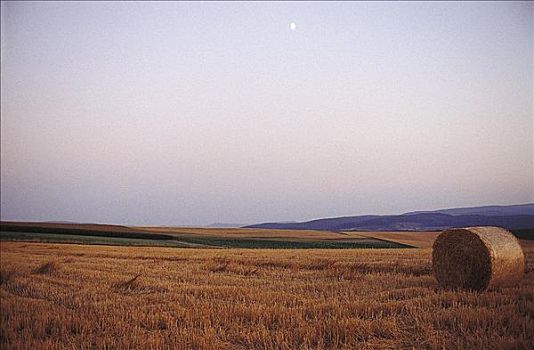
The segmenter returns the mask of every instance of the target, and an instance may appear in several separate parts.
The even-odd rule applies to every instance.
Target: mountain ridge
[[[512,230],[534,229],[534,202],[516,205],[500,206],[488,206],[442,209],[430,211],[417,211],[396,215],[366,215],[337,217],[318,219],[302,222],[285,223],[277,222],[264,223],[242,226],[248,228],[286,229],[305,230],[355,231],[417,231],[440,230],[453,227],[482,226],[499,226]]]

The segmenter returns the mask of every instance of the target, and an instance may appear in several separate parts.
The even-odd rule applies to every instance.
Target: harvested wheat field
[[[120,349],[373,349],[423,348],[450,349],[528,349],[534,347],[534,243],[521,241],[527,261],[526,275],[518,286],[480,293],[439,289],[432,274],[431,249],[264,250],[232,249],[192,249],[149,247],[122,247],[10,242],[1,242],[1,319],[0,345],[1,349],[66,348],[89,349],[97,348]]]
[[[408,245],[413,247],[424,248],[431,248],[435,240],[440,233],[441,232],[346,232],[345,234],[351,237],[359,237],[380,239],[399,243]]]

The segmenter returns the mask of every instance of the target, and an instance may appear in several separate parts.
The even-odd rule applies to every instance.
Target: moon
[[[296,23],[292,22],[289,24],[290,29],[293,31],[296,29]]]

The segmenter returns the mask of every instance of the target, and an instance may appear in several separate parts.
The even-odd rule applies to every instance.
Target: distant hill
[[[259,228],[282,229],[311,230],[336,230],[334,228],[342,225],[349,226],[372,219],[381,217],[377,215],[367,215],[363,216],[352,216],[320,219],[304,222],[295,222],[265,223],[245,226],[245,228]]]
[[[425,231],[440,230],[452,227],[483,226],[498,226],[513,230],[534,229],[534,203],[527,204],[504,206],[492,206],[444,209],[440,210],[411,212],[399,215],[371,215],[343,217],[319,219],[305,222],[285,223],[266,223],[244,226],[250,228],[287,229],[304,230],[357,231]]]
[[[243,226],[243,224],[224,223],[214,223],[207,225],[204,227],[213,228],[238,228]]]
[[[525,204],[502,206],[486,206],[474,207],[458,208],[446,209],[430,211],[420,211],[410,212],[403,215],[419,214],[426,213],[438,213],[450,215],[471,215],[494,216],[528,215],[534,215],[534,203]]]

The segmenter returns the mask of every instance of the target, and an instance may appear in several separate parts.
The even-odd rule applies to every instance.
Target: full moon
[[[293,31],[296,29],[296,23],[292,22],[289,24],[290,29]]]

